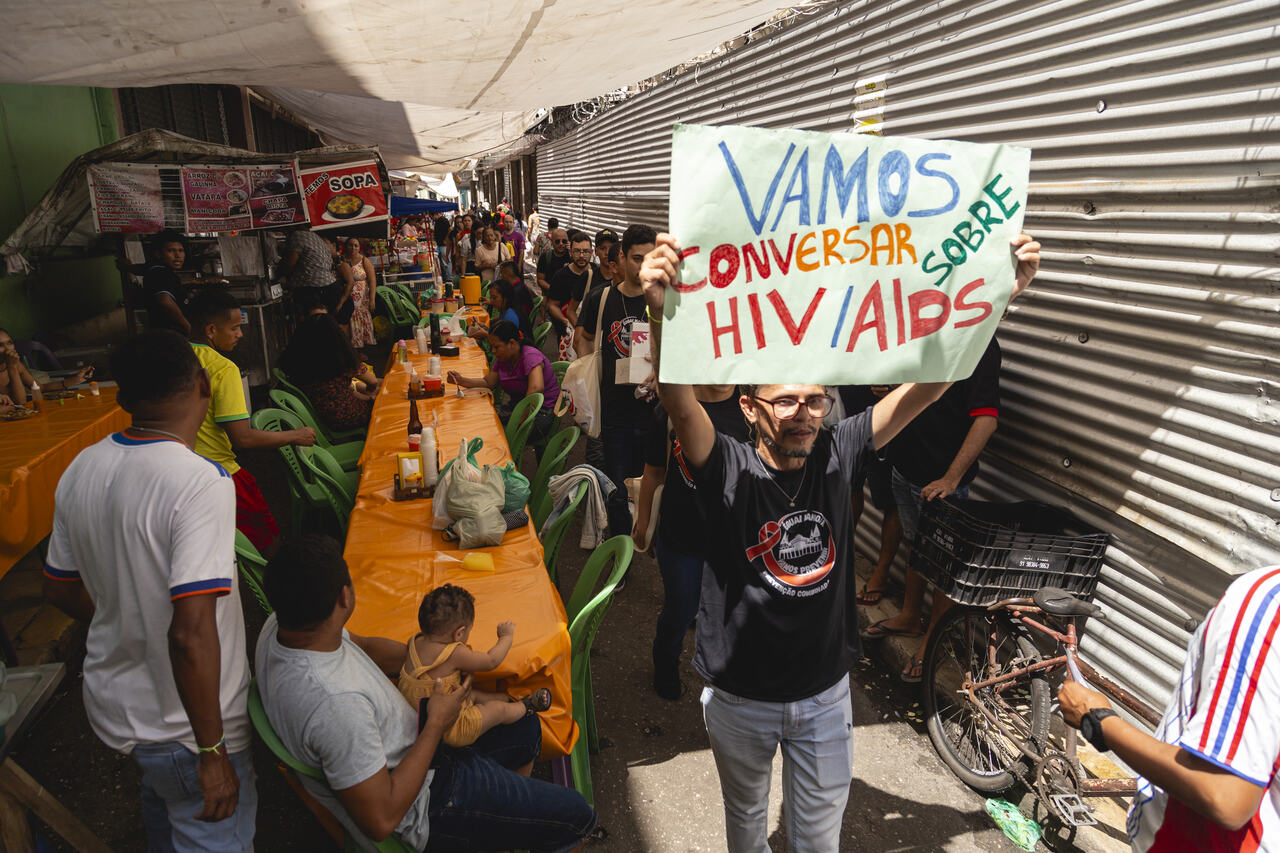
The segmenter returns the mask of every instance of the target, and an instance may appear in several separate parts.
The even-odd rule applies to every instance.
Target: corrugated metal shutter
[[[974,495],[989,500],[1034,497],[1067,507],[1114,534],[1098,598],[1112,618],[1091,626],[1084,651],[1150,701],[1163,703],[1183,657],[1186,617],[1200,618],[1234,575],[1280,559],[1280,137],[1275,2],[912,2],[868,2],[838,6],[651,89],[537,152],[539,212],[586,228],[667,222],[670,128],[674,121],[838,130],[880,124],[884,133],[1019,144],[1034,149],[1027,228],[1047,244],[1041,276],[1002,326],[1004,411]],[[862,550],[874,554],[879,514],[869,510],[859,533]]]

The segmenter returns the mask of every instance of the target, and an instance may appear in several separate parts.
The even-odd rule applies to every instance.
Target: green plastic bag
[[[528,503],[531,492],[530,481],[516,469],[514,462],[509,462],[500,469],[505,483],[505,502],[502,512],[506,514],[524,508]]]
[[[470,440],[467,446],[467,458],[470,463],[478,468],[482,467],[476,459],[476,454],[483,448],[484,444],[483,439],[479,437],[475,437]],[[443,477],[450,468],[456,459],[456,457],[447,461],[439,471],[439,477]]]
[[[1022,814],[1017,806],[1003,799],[990,798],[985,801],[985,809],[997,825],[1014,844],[1024,851],[1034,851],[1042,833],[1039,825]]]

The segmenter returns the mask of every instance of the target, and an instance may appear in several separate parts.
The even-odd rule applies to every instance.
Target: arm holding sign
[[[671,421],[687,461],[696,468],[704,467],[715,444],[715,430],[709,417],[694,395],[692,386],[658,382],[658,395]],[[652,362],[655,376],[660,376],[660,360],[663,310],[667,288],[678,279],[679,246],[674,237],[660,232],[653,251],[645,256],[640,272],[640,277],[652,330]]]

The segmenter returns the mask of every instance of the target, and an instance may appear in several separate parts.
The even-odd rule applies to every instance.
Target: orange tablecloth
[[[447,581],[467,588],[476,598],[476,620],[469,644],[477,650],[487,650],[496,640],[496,624],[507,619],[516,622],[515,643],[500,668],[477,679],[477,686],[490,687],[501,678],[513,694],[522,696],[545,685],[554,696],[552,709],[541,714],[544,759],[568,754],[577,736],[571,712],[570,645],[564,606],[543,565],[543,550],[531,524],[508,532],[499,546],[482,549],[494,558],[495,573],[478,573],[462,570],[458,561],[464,553],[431,528],[432,500],[392,501],[395,453],[407,450],[408,374],[395,364],[382,382],[375,404],[361,465],[362,473],[355,507],[350,517],[345,552],[356,592],[357,607],[347,626],[354,633],[406,640],[418,631],[417,611],[424,594]],[[487,393],[472,389],[464,400],[451,394],[418,402],[420,418],[429,427],[436,418],[441,456],[445,461],[455,455],[462,438],[483,437],[485,447],[476,457],[481,463],[503,464],[511,460],[503,429]],[[481,376],[488,370],[482,351],[472,340],[465,340],[459,357],[442,359],[442,371],[455,369],[466,376]],[[426,375],[428,357],[412,354],[411,359],[420,375]]]
[[[4,575],[12,566],[51,532],[56,486],[62,474],[80,450],[129,424],[129,416],[115,402],[116,388],[104,388],[96,398],[85,392],[83,398],[61,401],[44,401],[41,414],[19,421],[0,421],[0,576]]]

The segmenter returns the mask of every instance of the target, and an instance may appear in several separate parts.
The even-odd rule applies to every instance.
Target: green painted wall
[[[118,138],[114,99],[110,90],[91,88],[0,84],[0,234],[7,236],[16,228],[68,165],[77,156]],[[30,276],[0,276],[0,324],[20,340],[113,310],[121,299],[119,275],[110,257],[87,260],[47,260]]]

